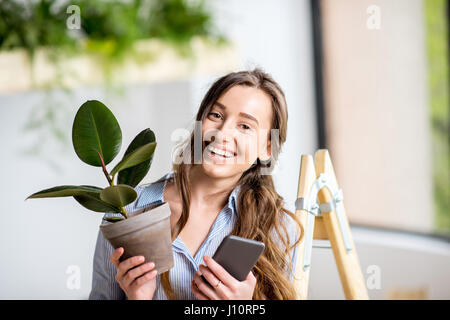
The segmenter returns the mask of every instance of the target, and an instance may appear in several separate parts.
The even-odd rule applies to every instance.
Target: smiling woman
[[[287,125],[287,107],[283,91],[270,75],[257,68],[252,71],[233,72],[218,79],[210,88],[202,101],[196,116],[196,123],[201,125],[201,136],[195,134],[195,128],[186,143],[180,145],[176,152],[182,155],[183,161],[173,166],[174,170],[153,184],[138,188],[138,199],[134,206],[142,208],[158,201],[168,202],[171,210],[171,223],[174,254],[174,268],[155,277],[149,265],[139,266],[138,257],[133,257],[119,263],[118,259],[123,252],[120,248],[113,251],[99,234],[95,256],[93,286],[90,298],[123,298],[125,294],[128,299],[296,299],[296,293],[292,280],[295,269],[296,248],[303,235],[303,228],[296,215],[284,208],[284,199],[276,192],[270,172],[278,158],[281,145],[286,141]],[[230,234],[249,239],[264,242],[265,250],[245,280],[239,282],[211,257],[224,238]],[[200,162],[194,161],[199,155],[194,153],[194,145],[201,146]],[[104,260],[108,255],[118,271],[115,276],[111,264]],[[273,130],[277,132],[276,136],[267,134]]]

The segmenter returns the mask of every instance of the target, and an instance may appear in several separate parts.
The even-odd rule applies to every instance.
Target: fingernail
[[[138,260],[141,261],[143,261],[145,258],[143,256],[139,256]]]

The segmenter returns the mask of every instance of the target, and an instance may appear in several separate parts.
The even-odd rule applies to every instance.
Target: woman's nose
[[[225,130],[217,129],[213,135],[212,137],[212,141],[216,142],[218,144],[230,144],[234,139],[232,133],[228,132]]]

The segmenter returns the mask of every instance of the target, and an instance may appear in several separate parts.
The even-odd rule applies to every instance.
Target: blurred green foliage
[[[31,4],[31,2],[21,2],[10,0],[5,1],[0,1],[0,49],[26,48],[29,52],[34,52],[38,46],[49,46],[54,45],[65,46],[74,44],[74,39],[67,36],[65,25],[65,21],[66,17],[65,12],[51,12],[52,1],[41,1]]]
[[[68,118],[70,108],[66,103],[71,100],[72,91],[64,86],[61,80],[68,73],[60,65],[61,58],[82,53],[87,53],[95,57],[105,76],[105,88],[107,94],[118,94],[122,88],[111,82],[110,73],[114,68],[127,59],[132,59],[137,62],[148,62],[158,53],[138,54],[134,49],[137,41],[147,39],[158,39],[170,44],[182,57],[194,57],[191,42],[192,38],[198,36],[216,45],[227,44],[228,40],[217,30],[213,22],[213,17],[204,0],[0,0],[0,51],[19,49],[24,49],[33,57],[37,49],[44,47],[48,48],[51,61],[55,66],[56,75],[50,82],[38,87],[45,93],[43,102],[34,106],[22,131],[37,137],[31,147],[20,152],[25,155],[45,157],[49,163],[52,159],[43,150],[50,136],[56,139],[63,152],[69,151],[70,142],[64,120]],[[76,11],[69,10],[73,5],[78,6],[80,17],[80,29],[69,29],[67,23]],[[50,167],[59,170],[57,163],[52,162]],[[59,96],[53,89],[59,89]]]
[[[63,1],[47,0],[21,1],[17,0],[1,0],[0,5],[0,50],[19,48],[24,48],[32,54],[39,47],[45,46],[57,49],[67,49],[71,52],[79,52],[79,50],[90,50],[116,59],[132,49],[134,42],[141,39],[156,38],[164,40],[175,46],[182,54],[189,46],[190,39],[195,36],[201,36],[220,43],[227,43],[226,38],[217,31],[212,21],[211,13],[207,10],[204,0],[191,1],[183,0],[78,0]],[[80,7],[81,30],[69,30],[65,24],[72,12],[67,13],[67,9],[71,4]]]
[[[437,232],[448,234],[450,231],[450,118],[449,73],[449,43],[447,6],[449,2],[445,0],[425,0],[426,13],[428,68],[429,95],[431,108],[432,138],[433,182],[435,213],[435,227]]]

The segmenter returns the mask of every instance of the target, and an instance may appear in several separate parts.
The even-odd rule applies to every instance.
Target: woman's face
[[[270,96],[260,89],[239,85],[234,85],[219,98],[206,115],[202,123],[202,135],[203,139],[202,148],[203,152],[202,165],[204,172],[211,177],[223,178],[240,175],[253,165],[257,158],[263,161],[268,160],[271,155],[270,140],[269,138],[273,114]]]

